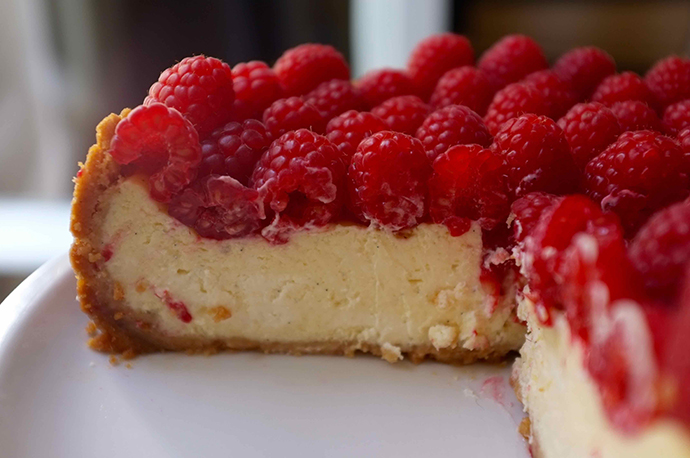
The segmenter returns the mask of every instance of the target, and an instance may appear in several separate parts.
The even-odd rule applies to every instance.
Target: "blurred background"
[[[690,1],[601,1],[325,0],[4,0],[0,2],[0,252],[0,301],[27,275],[45,261],[68,250],[71,239],[68,229],[72,179],[94,138],[94,126],[107,114],[138,105],[161,71],[186,56],[201,53],[218,57],[231,64],[256,59],[272,63],[285,49],[307,41],[333,44],[350,60],[355,77],[372,68],[384,66],[403,67],[414,44],[427,35],[449,30],[469,36],[478,55],[504,34],[526,33],[541,43],[550,62],[572,47],[591,44],[604,48],[616,59],[619,69],[643,73],[655,60],[670,54],[687,54],[690,49]]]

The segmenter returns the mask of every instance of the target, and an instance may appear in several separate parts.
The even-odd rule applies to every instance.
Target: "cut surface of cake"
[[[97,138],[76,178],[71,228],[75,238],[71,253],[81,305],[99,332],[91,341],[93,348],[130,355],[167,350],[197,352],[241,350],[299,354],[339,354],[372,353],[389,361],[434,359],[444,362],[498,361],[519,349],[511,380],[529,418],[528,440],[534,456],[547,458],[655,456],[690,457],[690,190],[690,60],[674,56],[660,60],[643,78],[631,72],[617,73],[612,57],[596,47],[577,48],[563,55],[550,69],[539,44],[521,34],[505,37],[483,54],[474,67],[474,51],[465,36],[442,34],[423,40],[413,52],[407,70],[377,69],[352,82],[345,58],[329,45],[307,44],[288,50],[272,67],[258,60],[230,67],[218,59],[194,55],[164,71],[141,106],[106,117],[97,128]]]

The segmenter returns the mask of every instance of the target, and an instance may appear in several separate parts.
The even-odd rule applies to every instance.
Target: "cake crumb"
[[[124,299],[124,289],[121,283],[117,282],[114,282],[113,293],[113,299],[117,301]]]
[[[518,432],[527,440],[529,440],[531,433],[531,423],[530,418],[526,417],[524,418],[523,418],[518,427]]]
[[[128,369],[132,369],[132,364],[130,363],[126,363],[125,367]]]
[[[117,366],[119,365],[119,361],[117,357],[115,355],[111,355],[109,358],[109,363],[113,366]]]
[[[124,313],[120,312],[116,312],[113,316],[114,320],[119,321],[117,320],[121,320],[124,316]]]
[[[86,330],[88,336],[93,337],[97,334],[98,330],[96,324],[92,321],[90,321],[86,326],[85,330]]]
[[[222,306],[213,307],[207,310],[212,317],[214,322],[218,323],[225,320],[231,318],[232,314],[231,310],[226,307]]]
[[[136,282],[135,287],[136,292],[141,293],[145,292],[148,288],[148,286],[149,286],[147,281],[143,279],[141,279]]]
[[[381,357],[385,360],[390,363],[395,363],[403,359],[401,348],[393,345],[387,342],[381,346]]]
[[[456,327],[445,325],[436,325],[429,327],[428,336],[433,346],[438,350],[449,348],[453,348],[456,346],[459,333],[458,329]]]
[[[130,360],[136,357],[138,355],[137,354],[133,349],[129,348],[130,349],[126,349],[122,354],[122,358],[126,360]]]

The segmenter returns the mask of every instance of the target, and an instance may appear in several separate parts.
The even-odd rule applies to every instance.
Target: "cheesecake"
[[[186,58],[163,72],[140,106],[107,116],[96,128],[96,140],[76,176],[71,225],[74,241],[71,251],[81,309],[92,319],[90,345],[97,350],[129,356],[160,351],[199,353],[252,350],[269,353],[354,355],[367,352],[392,363],[405,359],[467,364],[477,361],[504,361],[517,352],[511,381],[527,415],[521,428],[534,456],[547,458],[647,456],[690,457],[690,287],[690,162],[685,135],[690,127],[690,60],[674,56],[659,61],[643,78],[631,72],[617,74],[614,59],[599,48],[578,48],[565,54],[550,69],[539,45],[521,34],[504,37],[474,62],[474,51],[465,37],[445,33],[423,40],[414,50],[406,70],[381,69],[352,82],[346,60],[328,45],[306,44],[286,51],[272,67],[258,60],[233,66],[203,55]]]

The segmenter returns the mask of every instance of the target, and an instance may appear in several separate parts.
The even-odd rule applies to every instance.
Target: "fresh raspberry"
[[[256,163],[271,143],[271,136],[261,122],[250,118],[242,123],[232,122],[215,131],[202,144],[202,158],[199,169],[199,177],[213,174],[231,176],[246,186]]]
[[[569,86],[564,82],[551,70],[540,70],[526,76],[523,82],[531,84],[540,94],[544,100],[546,107],[546,114],[553,119],[556,120],[563,116],[576,102],[576,96]]]
[[[616,72],[616,64],[612,57],[604,51],[596,47],[583,47],[573,49],[560,57],[554,65],[553,69],[559,77],[573,88],[577,93],[581,101],[587,99],[597,87],[604,78]]]
[[[566,140],[562,130],[549,117],[530,114],[526,114],[505,122],[495,137],[491,148],[493,152],[503,157],[507,165],[506,172],[509,188],[518,197],[533,191],[541,191],[559,194],[565,194],[575,189],[579,178]]]
[[[502,178],[503,159],[477,144],[471,145],[455,145],[440,155],[433,161],[433,172],[429,182],[429,211],[433,222],[446,225],[453,236],[461,235],[469,229],[471,221],[478,221],[483,229],[490,230],[504,224],[509,212],[509,200],[508,191]]]
[[[690,126],[690,99],[687,99],[668,106],[664,111],[663,116],[663,122],[664,130],[667,134],[675,137],[682,130]]]
[[[427,37],[418,43],[410,55],[407,68],[412,79],[425,99],[429,97],[439,79],[448,71],[454,68],[474,64],[474,52],[470,42],[465,36],[449,33],[444,33]]]
[[[655,98],[659,107],[664,110],[668,105],[690,98],[690,59],[676,56],[671,56],[657,62],[645,75],[645,82]]]
[[[354,154],[361,141],[375,133],[387,129],[385,122],[378,117],[368,112],[358,112],[354,110],[350,110],[330,120],[326,128],[327,137],[347,159],[347,163],[349,166],[349,160]]]
[[[630,245],[629,252],[630,258],[636,268],[642,275],[646,286],[654,295],[664,297],[673,298],[680,287],[685,267],[690,256],[690,202],[681,202],[670,206],[654,214],[637,233]]]
[[[642,78],[635,73],[629,71],[608,76],[601,81],[592,95],[590,99],[594,102],[598,102],[606,106],[611,106],[615,103],[631,100],[638,100],[653,106],[655,99]]]
[[[287,132],[303,128],[309,129],[319,134],[324,133],[326,122],[324,118],[316,108],[299,97],[291,97],[284,99],[280,99],[271,104],[272,105],[263,112],[263,123],[275,139]]]
[[[622,132],[628,131],[647,130],[661,131],[661,122],[655,111],[645,103],[637,100],[630,100],[615,103],[610,107],[617,119]]]
[[[306,102],[314,106],[322,115],[324,119],[329,120],[338,115],[349,110],[359,110],[362,106],[362,102],[359,93],[348,80],[341,80],[336,79],[322,83],[303,97]]]
[[[516,240],[520,242],[530,235],[536,226],[542,214],[563,198],[551,194],[540,192],[531,192],[511,203],[512,224]]]
[[[265,216],[262,202],[258,191],[246,187],[230,176],[214,176],[205,177],[172,198],[168,207],[168,213],[184,224],[195,229],[200,236],[219,240],[245,236],[258,230]]]
[[[513,83],[500,90],[494,97],[484,117],[484,121],[491,134],[495,135],[506,121],[526,113],[532,113],[540,115],[548,115],[549,108],[547,103],[541,94],[532,84],[526,83]]]
[[[334,48],[328,45],[307,43],[287,50],[275,63],[273,69],[284,91],[287,96],[303,95],[315,88],[321,83],[335,79],[350,80],[349,66],[343,56]]]
[[[162,73],[157,82],[152,85],[144,102],[145,105],[160,102],[179,111],[193,124],[202,139],[216,128],[225,124],[231,120],[233,103],[235,96],[233,88],[232,71],[227,64],[215,58],[200,55],[186,58]]]
[[[610,109],[599,103],[579,103],[569,110],[567,114],[558,121],[558,125],[563,131],[571,149],[571,153],[578,167],[583,170],[587,163],[617,139],[621,132],[616,116]]]
[[[233,87],[235,94],[235,98],[232,115],[233,119],[240,122],[246,119],[260,119],[264,110],[276,100],[282,97],[282,90],[274,72],[266,63],[259,61],[252,61],[245,63],[239,63],[232,68]]]
[[[511,83],[517,82],[529,74],[548,67],[548,63],[540,46],[532,39],[523,35],[509,35],[497,42],[483,54],[477,66],[489,79],[495,90],[500,89]]]
[[[463,144],[477,144],[486,148],[491,144],[492,138],[481,117],[469,108],[461,105],[450,105],[435,111],[427,117],[417,131],[416,136],[422,143],[429,159],[431,161],[452,146]]]
[[[265,207],[273,212],[273,219],[269,226],[262,230],[262,236],[274,243],[286,243],[289,233],[301,227],[318,226],[324,225],[338,216],[344,199],[343,188],[345,173],[345,166],[341,155],[333,144],[324,137],[306,129],[300,129],[286,133],[272,143],[256,165],[252,179],[254,187],[263,195]]]
[[[359,89],[366,108],[370,109],[393,97],[405,95],[417,95],[417,89],[409,75],[404,71],[393,69],[382,69],[372,71],[367,73],[358,79],[355,83],[355,87]]]
[[[653,212],[685,197],[688,183],[687,172],[688,167],[682,150],[675,141],[657,132],[649,131],[624,132],[619,139],[587,164],[584,175],[584,188],[588,195],[601,204],[603,209],[613,211],[619,215],[628,233],[632,234]]]
[[[679,132],[677,137],[678,141],[686,156],[686,162],[690,163],[690,127],[688,127]]]
[[[448,71],[440,78],[430,98],[430,104],[436,109],[451,105],[463,105],[467,106],[479,114],[483,116],[494,95],[494,91],[493,87],[482,71],[470,66],[465,66]]]
[[[201,150],[198,135],[191,123],[176,110],[159,103],[152,102],[148,104],[137,107],[118,123],[111,143],[110,154],[119,164],[132,164],[135,170],[141,170],[150,175],[149,179],[151,196],[161,202],[167,202],[173,194],[178,192],[192,181],[195,176],[197,166],[201,158]]]
[[[383,131],[374,134],[361,142],[352,158],[348,173],[348,183],[353,212],[363,221],[372,223],[392,231],[397,231],[418,225],[424,214],[427,189],[427,182],[431,169],[421,144],[417,139],[401,133]]]
[[[419,127],[423,122],[430,112],[430,107],[418,97],[413,95],[400,96],[389,99],[371,110],[371,113],[381,118],[387,125],[389,130],[404,133],[410,135],[414,135]]]

